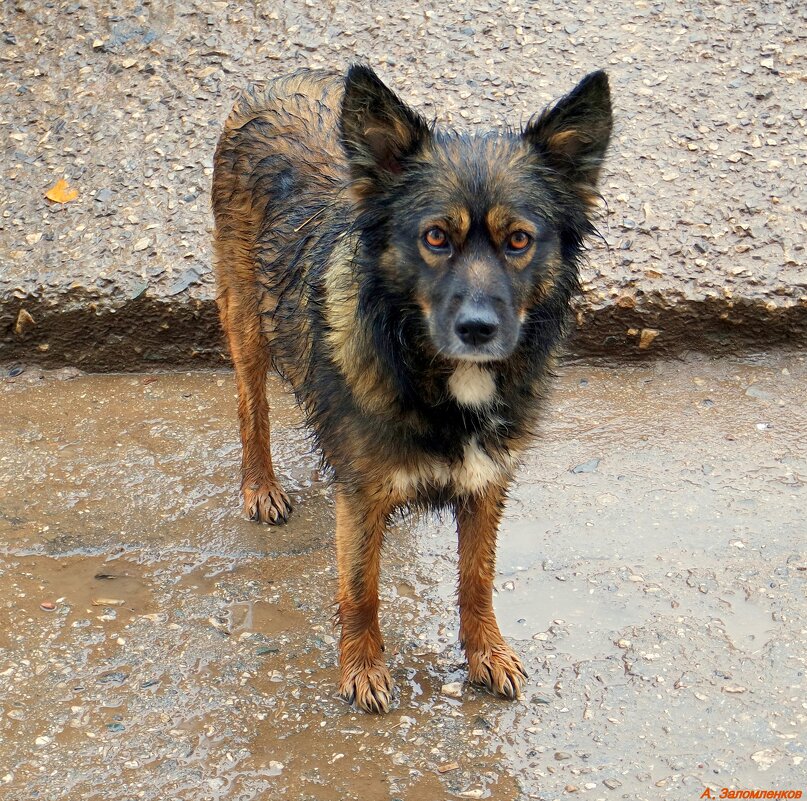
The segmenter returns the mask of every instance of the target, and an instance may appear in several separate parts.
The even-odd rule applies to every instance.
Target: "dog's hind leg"
[[[383,643],[378,620],[380,557],[387,512],[385,505],[372,503],[352,494],[348,495],[338,485],[335,492],[336,510],[336,540],[339,581],[337,619],[341,626],[341,635],[339,648],[340,676],[339,692],[347,701],[368,712],[384,713],[389,709],[393,683],[383,657]]]
[[[292,508],[288,497],[277,480],[271,458],[270,441],[269,407],[266,394],[266,383],[269,366],[268,347],[261,330],[255,290],[239,295],[230,287],[219,293],[218,302],[222,324],[227,336],[237,379],[238,409],[242,447],[242,490],[246,515],[249,519],[270,524],[286,523]]]
[[[472,496],[457,503],[456,509],[459,545],[459,577],[460,639],[464,647],[469,667],[469,682],[485,687],[496,694],[511,699],[517,698],[522,690],[526,675],[520,659],[505,641],[500,632],[493,608],[492,595],[495,566],[497,532],[504,505],[505,489],[491,485],[481,494]]]

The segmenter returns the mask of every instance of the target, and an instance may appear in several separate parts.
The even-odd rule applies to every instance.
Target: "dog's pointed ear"
[[[361,65],[352,65],[347,74],[340,123],[342,141],[348,155],[355,189],[359,195],[371,194],[386,182],[403,171],[405,159],[416,151],[430,137],[430,129],[424,119],[396,96],[378,77],[371,68]]]
[[[585,200],[592,201],[596,195],[596,187],[600,170],[612,131],[612,110],[608,78],[604,70],[588,74],[570,93],[529,122],[523,133],[524,139],[532,145],[546,163],[569,180]]]

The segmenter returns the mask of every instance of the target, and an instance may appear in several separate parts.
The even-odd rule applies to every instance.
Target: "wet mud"
[[[296,505],[292,521],[278,530],[243,520],[237,493],[239,449],[232,375],[228,372],[87,376],[72,370],[45,373],[31,368],[0,380],[0,794],[6,799],[379,799],[647,799],[698,799],[705,788],[804,789],[807,711],[804,695],[807,554],[804,518],[807,465],[804,356],[762,354],[741,358],[618,366],[568,365],[558,379],[541,436],[525,460],[501,530],[495,603],[502,629],[523,657],[531,675],[523,699],[511,704],[466,686],[454,599],[455,537],[451,519],[403,519],[389,535],[383,566],[382,621],[389,662],[399,689],[394,710],[384,718],[358,714],[338,698],[332,599],[335,587],[332,497],[292,400],[273,384],[275,463]],[[443,689],[459,681],[461,699]]]

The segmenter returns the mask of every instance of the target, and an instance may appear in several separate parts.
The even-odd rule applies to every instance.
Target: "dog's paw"
[[[343,669],[339,689],[339,695],[349,703],[364,711],[372,713],[386,713],[389,709],[392,697],[393,683],[391,676],[383,661],[379,659],[354,667]]]
[[[469,668],[469,680],[471,684],[483,687],[497,695],[512,700],[519,697],[523,689],[527,676],[520,659],[511,648],[502,642],[474,652],[469,652],[467,656]]]
[[[277,482],[245,486],[243,490],[245,514],[251,520],[272,525],[280,525],[288,521],[292,508],[288,495],[283,491]]]

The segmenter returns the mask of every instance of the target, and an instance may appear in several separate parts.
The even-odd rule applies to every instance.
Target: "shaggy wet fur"
[[[218,302],[237,376],[242,446],[242,489],[247,516],[270,524],[284,523],[292,509],[272,466],[265,380],[271,367],[290,382],[335,481],[341,693],[365,711],[386,711],[394,686],[382,656],[378,593],[381,547],[388,520],[402,507],[452,509],[458,524],[460,635],[468,659],[470,680],[510,699],[518,696],[526,676],[520,661],[500,635],[492,607],[496,535],[512,475],[533,434],[553,356],[565,331],[583,240],[590,232],[597,179],[611,131],[610,97],[605,73],[592,73],[554,106],[533,119],[524,130],[462,135],[430,126],[365,67],[354,66],[346,76],[305,70],[244,93],[228,118],[215,155],[213,186]]]

